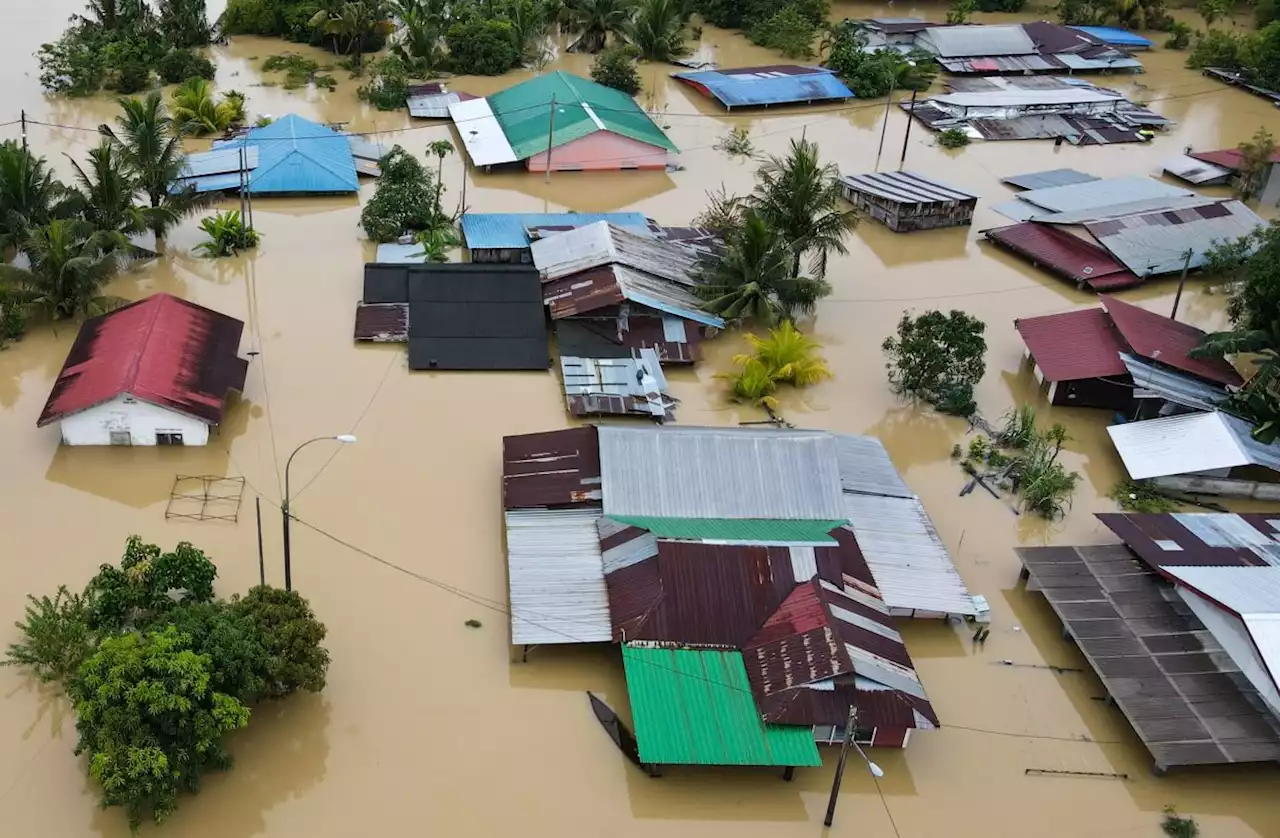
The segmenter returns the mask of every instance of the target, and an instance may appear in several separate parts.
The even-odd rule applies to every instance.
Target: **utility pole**
[[[238,154],[238,168],[240,212],[242,222],[247,220],[246,201],[246,181],[245,158],[244,147],[237,148]]]
[[[23,109],[20,114],[22,146],[24,152],[28,152],[27,123],[25,109]]]
[[[556,99],[553,93],[550,106],[547,155],[545,171],[545,182],[550,184],[552,145],[554,127],[556,104]]]
[[[916,103],[917,91],[913,87],[910,103],[910,110],[908,116],[907,123],[898,171],[901,172],[905,164],[905,158],[907,153],[909,137],[912,124],[914,120],[914,108]]]
[[[260,498],[258,495],[255,500],[257,527],[257,534],[259,558],[260,582],[260,586],[265,586],[265,566],[263,546],[263,540]]]
[[[884,119],[877,155],[874,171],[877,173],[883,150],[894,90],[894,83],[896,79],[890,70],[890,87],[887,95]]]
[[[1189,265],[1194,252],[1191,248],[1185,253],[1185,258],[1171,315],[1171,319],[1176,320],[1181,297],[1182,296],[1189,269]]]
[[[852,742],[857,714],[856,708],[850,704],[848,717],[845,728],[845,733],[834,777],[828,805],[824,821],[824,825],[828,827],[832,825],[835,811],[848,752]]]

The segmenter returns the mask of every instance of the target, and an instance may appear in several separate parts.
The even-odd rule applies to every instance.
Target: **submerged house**
[[[36,425],[40,427],[58,422],[64,445],[156,445],[201,446],[207,444],[211,431],[224,420],[230,390],[243,391],[248,362],[237,355],[244,322],[168,294],[157,294],[104,315],[89,319],[82,325]]]
[[[1192,493],[1280,501],[1280,443],[1263,443],[1253,438],[1251,424],[1221,410],[1168,416],[1107,427],[1108,433],[1131,478],[1135,480],[1148,480],[1159,487]]]
[[[1267,206],[1280,206],[1280,152],[1276,152],[1271,157],[1264,173],[1257,193],[1259,202]],[[1239,149],[1222,149],[1213,151],[1199,152],[1190,152],[1190,157],[1205,164],[1230,173],[1231,176],[1238,176],[1241,166],[1242,155]]]
[[[883,223],[895,232],[909,232],[943,227],[964,226],[971,224],[978,196],[913,172],[887,172],[840,176],[839,181],[844,198],[860,210]]]
[[[1185,387],[1201,389],[1203,399],[1225,400],[1229,387],[1239,387],[1244,381],[1227,360],[1191,358],[1190,354],[1205,333],[1201,330],[1109,296],[1101,296],[1100,307],[1016,320],[1014,324],[1023,341],[1037,380],[1048,385],[1047,401],[1052,405],[1103,408],[1132,413],[1143,396],[1136,392],[1130,369],[1134,358],[1170,375]]]
[[[519,165],[530,170],[580,171],[595,170],[666,169],[669,155],[679,151],[660,128],[628,94],[558,70],[528,80],[486,98],[452,103],[448,109],[471,161],[478,166]]]
[[[1020,24],[934,26],[919,31],[913,45],[933,54],[938,63],[949,73],[961,75],[979,75],[1095,72],[1140,71],[1143,64],[1127,53],[1086,32],[1045,21]]]
[[[603,221],[642,235],[650,235],[650,221],[643,213],[633,212],[589,213],[563,212],[559,213],[463,213],[460,225],[463,238],[472,262],[532,263],[531,244],[535,237],[555,231],[565,231]]]
[[[692,87],[699,92],[720,102],[727,109],[789,104],[810,104],[816,102],[845,100],[854,98],[854,94],[836,75],[834,71],[823,67],[792,65],[770,65],[766,66],[732,68],[676,73],[672,77]]]

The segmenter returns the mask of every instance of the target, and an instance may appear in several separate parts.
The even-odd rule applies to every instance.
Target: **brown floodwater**
[[[109,290],[130,298],[168,291],[246,320],[245,351],[256,351],[245,392],[208,449],[69,449],[34,424],[76,328],[41,328],[0,355],[0,529],[8,546],[0,570],[0,623],[21,615],[24,594],[83,584],[101,562],[115,562],[130,532],[165,545],[190,539],[217,561],[221,594],[244,590],[258,580],[254,499],[263,499],[268,580],[282,583],[279,502],[282,462],[301,440],[352,431],[361,441],[338,450],[313,445],[294,463],[295,513],[364,552],[473,595],[465,600],[300,526],[294,527],[294,580],[328,626],[333,663],[325,692],[255,709],[252,727],[232,741],[238,765],[187,799],[163,831],[174,838],[355,835],[814,836],[819,835],[834,760],[785,784],[767,770],[683,769],[649,780],[622,758],[591,715],[583,691],[593,690],[628,712],[619,656],[614,648],[543,648],[516,664],[509,649],[500,492],[502,435],[560,428],[568,423],[555,374],[408,373],[403,348],[352,344],[352,312],[372,248],[358,228],[359,200],[348,198],[255,201],[263,244],[252,256],[211,262],[191,254],[201,236],[193,219],[174,231],[165,256],[116,280]],[[1149,72],[1113,82],[1179,123],[1149,145],[1056,149],[1048,142],[988,143],[949,153],[916,125],[909,138],[907,166],[982,194],[973,228],[898,236],[869,221],[848,239],[850,254],[831,260],[832,297],[822,302],[812,326],[836,375],[833,381],[784,397],[784,414],[796,425],[878,435],[928,508],[971,590],[987,596],[995,615],[989,643],[974,650],[963,629],[917,621],[902,628],[945,729],[917,734],[907,750],[874,753],[887,774],[877,787],[857,767],[847,775],[833,836],[1154,836],[1165,804],[1194,815],[1212,838],[1280,836],[1276,770],[1247,767],[1154,778],[1148,756],[1119,713],[1102,705],[1093,675],[998,666],[998,660],[1083,667],[1042,599],[1019,586],[1015,545],[1107,541],[1092,513],[1114,508],[1105,494],[1123,472],[1105,434],[1106,412],[1047,408],[1025,369],[1012,320],[1091,304],[1092,298],[979,242],[977,231],[1003,222],[989,207],[1010,194],[999,177],[1067,165],[1103,176],[1157,174],[1161,159],[1186,147],[1232,147],[1263,125],[1280,132],[1280,115],[1264,101],[1182,69],[1182,54],[1158,50],[1144,57]],[[781,154],[791,138],[806,135],[847,172],[873,168],[884,109],[877,102],[831,114],[789,109],[732,117],[666,77],[671,67],[645,66],[646,100],[684,153],[675,173],[563,174],[467,174],[457,154],[444,161],[448,196],[479,210],[638,210],[671,225],[690,222],[710,189],[750,190],[754,167],[713,148],[731,126],[746,125],[759,151]],[[963,477],[947,456],[965,424],[897,401],[886,386],[879,345],[904,309],[962,308],[988,323],[988,370],[977,397],[990,418],[1027,399],[1070,430],[1067,464],[1083,476],[1070,516],[1051,524],[1023,516],[980,492],[958,499]],[[75,747],[74,714],[58,695],[8,668],[0,669],[0,836],[125,836],[123,813],[101,810]],[[58,33],[82,0],[9,0],[0,34],[0,123],[19,116],[73,128],[30,127],[29,140],[62,174],[97,141],[91,128],[115,116],[110,97],[70,101],[42,96],[33,51]],[[288,91],[264,83],[259,60],[286,47],[278,41],[240,37],[215,50],[219,87],[243,90],[254,115],[294,113],[379,134],[418,153],[451,131],[364,106],[342,71],[337,91]],[[727,401],[719,379],[744,342],[732,333],[715,340],[698,369],[671,374],[681,424],[733,424],[761,416]],[[178,474],[239,475],[247,480],[237,523],[165,520],[166,505]],[[776,63],[778,56],[708,26],[699,49],[725,66]],[[1206,329],[1223,326],[1221,299],[1190,282],[1183,316]],[[943,8],[837,4],[836,15],[943,15]],[[1174,284],[1162,281],[1124,296],[1160,311],[1171,308]],[[503,78],[458,78],[456,89],[484,95],[529,75],[520,71]],[[888,126],[883,166],[896,167],[907,119],[895,111]],[[1126,780],[1026,776],[1029,768],[1123,773]],[[585,74],[590,57],[563,55],[551,65]]]

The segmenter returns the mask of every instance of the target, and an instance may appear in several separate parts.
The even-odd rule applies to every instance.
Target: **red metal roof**
[[[1200,513],[1180,518],[1164,513],[1097,513],[1096,517],[1126,544],[1132,552],[1156,570],[1165,565],[1220,566],[1265,566],[1269,563],[1256,550],[1249,548],[1249,540],[1241,537],[1251,527],[1266,537],[1255,540],[1255,546],[1276,540],[1278,534],[1268,521],[1275,516],[1263,513],[1227,514]],[[1215,536],[1211,545],[1184,524],[1184,520],[1206,533]]]
[[[527,508],[581,506],[601,506],[601,471],[597,433],[593,426],[558,431],[503,437],[504,508],[509,510]]]
[[[1188,356],[1205,334],[1202,330],[1125,302],[1114,297],[1102,297],[1102,305],[1120,335],[1135,353],[1156,362],[1226,385],[1241,385],[1243,379],[1224,358],[1197,359]]]
[[[1105,250],[1054,225],[1027,222],[985,231],[988,239],[1057,275],[1077,283],[1085,283],[1095,290],[1125,288],[1141,284],[1143,280],[1131,272]]]
[[[1201,152],[1193,152],[1189,156],[1200,161],[1210,163],[1234,171],[1238,171],[1241,165],[1242,155],[1240,149],[1224,149]],[[1276,151],[1270,159],[1270,163],[1280,163],[1280,151]]]
[[[244,322],[168,294],[157,294],[86,322],[80,329],[37,424],[43,426],[126,394],[145,402],[215,424],[222,420],[229,389],[243,390],[248,361],[237,357]]]
[[[1037,365],[1049,381],[1066,381],[1127,375],[1127,369],[1118,355],[1126,349],[1105,311],[1098,307],[1059,314],[1015,320],[1015,326]]]

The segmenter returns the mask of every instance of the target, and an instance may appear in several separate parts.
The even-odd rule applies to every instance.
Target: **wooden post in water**
[[[550,105],[547,156],[545,171],[545,182],[550,184],[552,145],[554,127],[556,104],[556,99],[553,93]]]
[[[853,737],[857,714],[856,707],[850,705],[848,718],[846,724],[845,733],[834,777],[827,810],[823,825],[828,827],[832,825],[847,756]]]
[[[1183,292],[1189,268],[1189,264],[1194,252],[1190,247],[1185,255],[1185,259],[1180,278],[1171,315],[1171,319],[1176,319],[1181,297]]]

